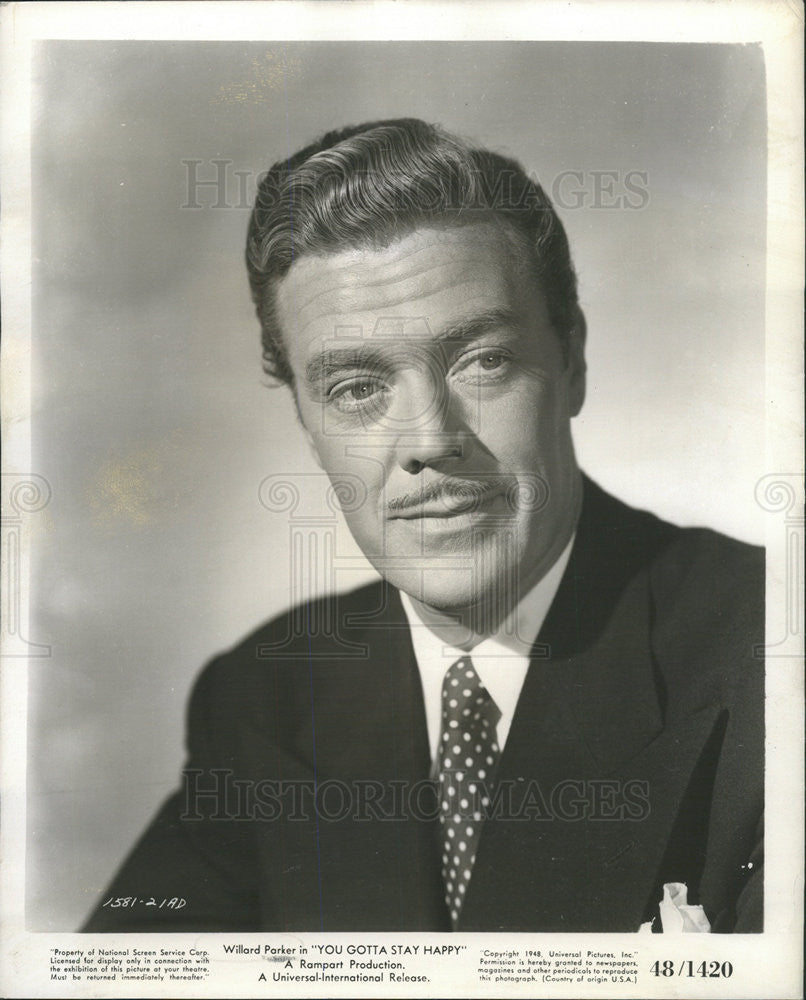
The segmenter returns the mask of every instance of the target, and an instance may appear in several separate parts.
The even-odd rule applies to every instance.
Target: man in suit
[[[261,183],[250,226],[246,260],[262,332],[266,372],[289,385],[304,434],[342,502],[346,522],[382,581],[293,609],[208,665],[193,690],[188,721],[188,761],[182,786],[161,810],[85,927],[89,930],[284,930],[633,931],[656,918],[664,884],[683,883],[714,931],[758,931],[762,928],[763,688],[763,555],[709,530],[679,529],[607,496],[577,467],[570,428],[585,398],[585,327],[565,232],[544,192],[516,162],[476,148],[419,120],[403,119],[336,131],[270,169]],[[156,904],[114,905],[120,898],[148,895]]]

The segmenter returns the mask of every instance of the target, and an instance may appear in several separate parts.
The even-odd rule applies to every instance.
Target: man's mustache
[[[496,493],[507,493],[517,487],[517,480],[513,477],[491,477],[481,479],[470,479],[446,478],[426,484],[417,490],[394,497],[387,501],[387,510],[391,513],[398,513],[430,504],[439,504],[447,501],[454,510],[460,503],[462,510],[471,510],[480,503]]]

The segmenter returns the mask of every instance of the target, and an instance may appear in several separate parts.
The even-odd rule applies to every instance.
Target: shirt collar
[[[462,656],[470,656],[477,673],[501,712],[498,733],[499,745],[504,745],[530,661],[530,653],[558,589],[569,559],[575,537],[574,533],[559,557],[541,580],[526,594],[493,634],[479,642],[469,653],[440,639],[423,621],[408,595],[401,591],[401,600],[409,623],[413,647],[422,683],[431,750],[434,756],[439,736],[441,687],[445,672],[452,663]]]

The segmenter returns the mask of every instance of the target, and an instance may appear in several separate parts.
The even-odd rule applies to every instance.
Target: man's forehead
[[[476,223],[461,227],[417,230],[383,249],[349,249],[325,256],[307,256],[297,261],[278,285],[276,300],[281,327],[289,333],[303,334],[312,323],[319,327],[325,322],[332,334],[343,320],[374,328],[378,317],[416,319],[429,318],[429,306],[433,305],[435,311],[448,300],[454,299],[466,306],[474,300],[486,300],[488,307],[495,298],[503,309],[506,305],[512,272],[517,269],[515,248],[500,226],[489,223]],[[363,336],[372,331],[363,329]]]

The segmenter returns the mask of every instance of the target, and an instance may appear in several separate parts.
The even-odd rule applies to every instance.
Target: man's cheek
[[[363,550],[370,549],[375,552],[381,551],[382,545],[382,532],[377,519],[373,514],[369,497],[365,496],[363,502],[354,509],[344,512],[345,520],[352,534]]]
[[[353,479],[359,470],[354,469],[355,460],[350,458],[349,452],[350,440],[347,436],[331,434],[332,435],[321,435],[318,439],[317,449],[320,456],[322,467],[335,483],[341,474],[349,479]]]

